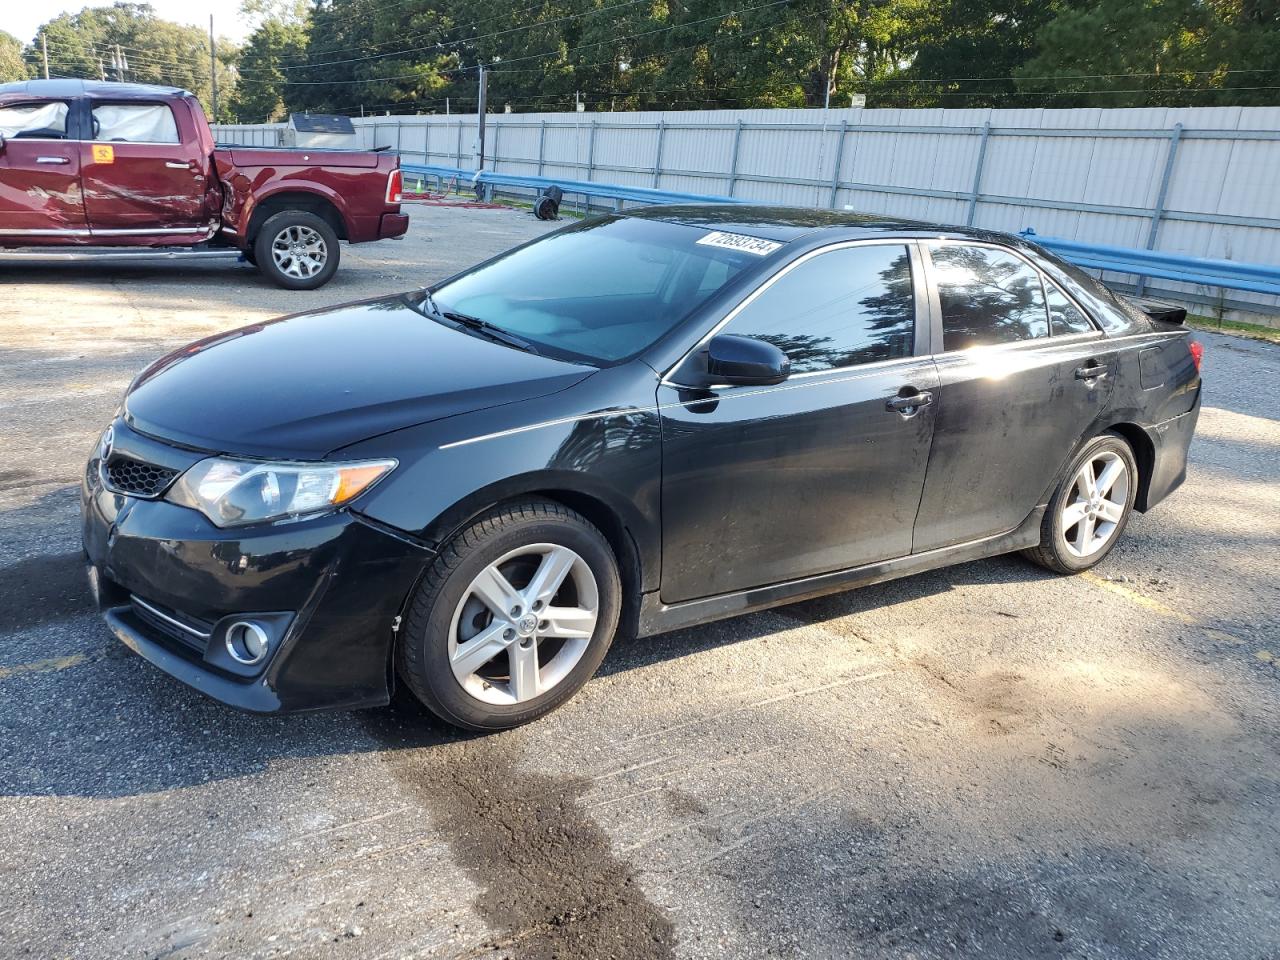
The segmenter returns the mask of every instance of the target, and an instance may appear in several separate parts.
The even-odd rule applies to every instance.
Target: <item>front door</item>
[[[171,104],[163,102],[94,102],[91,106],[92,141],[82,144],[82,165],[87,217],[95,235],[105,237],[154,233],[192,233],[208,225],[205,202],[209,159],[203,156],[194,130],[182,137]]]
[[[920,265],[912,243],[852,242],[810,254],[785,268],[738,308],[719,332],[755,337],[775,344],[791,357],[792,376],[778,386],[726,387],[694,392],[664,381],[658,388],[663,450],[662,526],[663,530],[662,601],[672,603],[776,583],[908,554],[933,430],[933,404],[903,405],[898,397],[933,391],[937,372],[917,336],[917,299],[913,277]]]
[[[5,137],[0,153],[0,239],[9,244],[83,242],[87,236],[84,205],[81,189],[78,144],[68,138],[69,103],[64,101],[33,101],[0,105],[0,136]]]
[[[1085,431],[1106,406],[1115,377],[1115,351],[1074,302],[1026,260],[1001,246],[957,241],[939,241],[927,246],[926,263],[934,280],[940,305],[942,350],[936,357],[940,379],[932,452],[916,527],[914,549],[919,552],[1005,533],[1017,527],[1039,503]]]

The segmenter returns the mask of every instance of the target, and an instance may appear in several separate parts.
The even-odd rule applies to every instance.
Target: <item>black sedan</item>
[[[616,634],[651,634],[1012,550],[1062,574],[1091,568],[1112,550],[1133,510],[1146,511],[1181,484],[1200,404],[1200,349],[1172,312],[1144,311],[1040,248],[1007,235],[797,209],[691,206],[639,210],[583,221],[494,258],[428,289],[248,326],[174,351],[138,375],[88,464],[83,483],[83,536],[92,582],[109,626],[122,641],[167,672],[229,705],[263,713],[384,704],[400,683],[451,724],[488,731],[532,721],[565,701],[592,676]]]

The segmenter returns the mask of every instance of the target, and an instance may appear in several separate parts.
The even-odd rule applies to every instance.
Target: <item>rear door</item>
[[[95,101],[90,101],[91,140],[83,144],[81,156],[87,218],[95,235],[110,236],[157,233],[193,233],[207,226],[205,199],[210,161],[204,154],[186,109],[174,110],[174,103],[162,101]]]
[[[86,237],[85,211],[80,181],[80,157],[77,143],[69,135],[72,100],[32,100],[0,104],[0,133],[6,142],[0,152],[0,236],[15,243],[83,242]]]
[[[996,244],[961,241],[934,241],[923,245],[936,321],[934,337],[943,347],[935,357],[940,380],[932,450],[916,525],[915,553],[1004,533],[1017,527],[1038,503],[1085,431],[1106,407],[1115,378],[1116,352],[1080,306],[1019,253]]]
[[[692,391],[664,381],[658,388],[663,450],[662,525],[663,531],[662,600],[671,603],[762,586],[909,554],[933,425],[933,406],[926,395],[915,404],[898,402],[908,395],[929,394],[937,377],[927,349],[926,303],[913,281],[921,269],[913,241],[851,242],[810,253],[785,267],[733,311],[718,332],[754,337],[780,347],[792,361],[791,377],[776,386],[730,386]]]

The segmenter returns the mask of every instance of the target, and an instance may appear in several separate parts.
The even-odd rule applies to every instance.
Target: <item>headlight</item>
[[[332,510],[348,502],[370,487],[396,466],[396,460],[357,461],[328,463],[276,463],[215,457],[198,462],[182,475],[166,495],[166,500],[199,510],[216,526],[225,527],[314,514]]]

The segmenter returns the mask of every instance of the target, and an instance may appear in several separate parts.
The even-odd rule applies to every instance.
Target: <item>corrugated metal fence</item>
[[[1280,265],[1280,107],[1044,110],[770,110],[639,113],[498,114],[487,117],[486,166],[499,171],[742,197],[762,202],[854,210],[1016,232],[1030,226],[1042,235],[1207,257]],[[476,156],[476,117],[469,115],[356,118],[359,146],[391,146],[409,161],[472,167]],[[1157,290],[1194,303],[1280,315],[1280,298],[1162,282]],[[215,127],[220,142],[277,144],[283,124]],[[1122,284],[1137,278],[1107,277]]]

